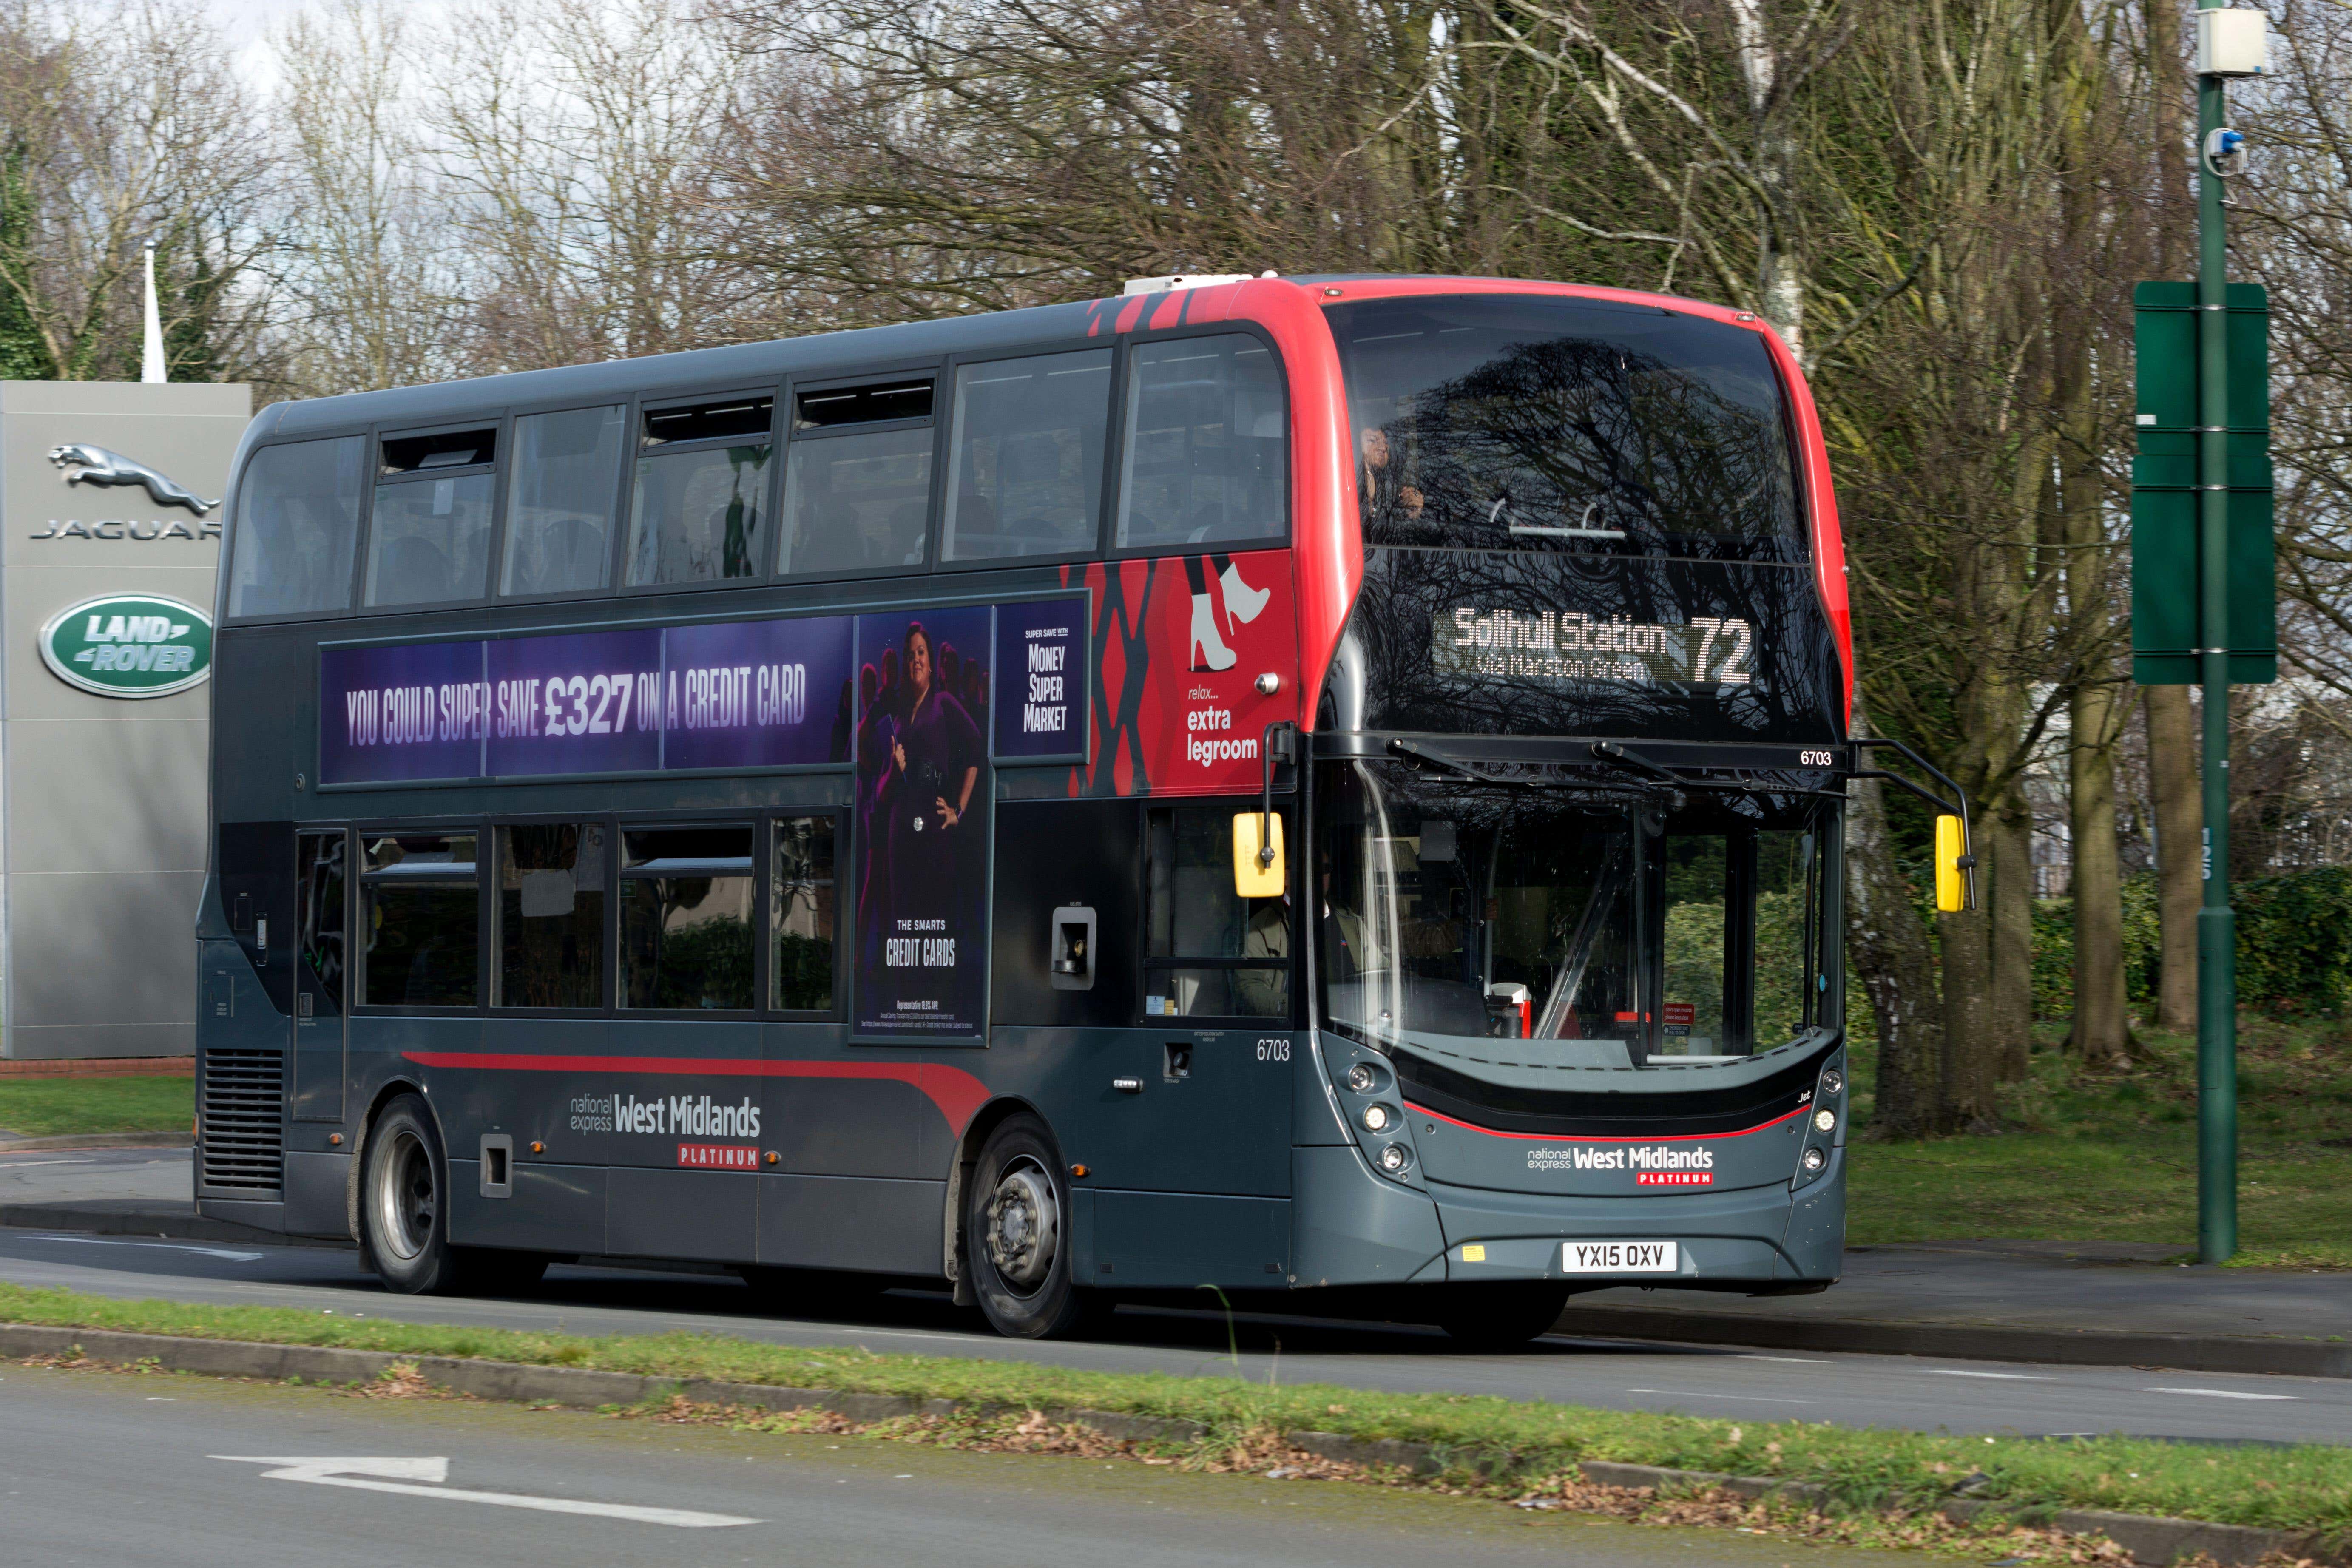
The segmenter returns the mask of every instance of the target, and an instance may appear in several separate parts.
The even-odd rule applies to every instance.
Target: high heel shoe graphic
[[[1271,597],[1270,591],[1252,588],[1240,577],[1236,567],[1229,563],[1223,566],[1219,578],[1224,606],[1232,622],[1248,624],[1255,620]]]
[[[1222,671],[1233,667],[1238,658],[1235,653],[1226,646],[1219,633],[1212,595],[1203,593],[1192,595],[1191,650],[1192,667],[1194,671]]]

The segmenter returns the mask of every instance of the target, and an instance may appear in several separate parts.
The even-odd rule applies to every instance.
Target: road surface
[[[46,1370],[0,1366],[0,1507],[10,1564],[267,1568],[365,1562],[373,1568],[644,1564],[650,1568],[743,1563],[798,1568],[990,1568],[1117,1562],[1123,1568],[1277,1568],[1438,1561],[1467,1568],[1917,1568],[1916,1556],[1802,1545],[1731,1532],[1644,1527],[1339,1483],[1181,1474],[1125,1461],[969,1453],[850,1438],[751,1434],[445,1400],[394,1401],[198,1378]]]

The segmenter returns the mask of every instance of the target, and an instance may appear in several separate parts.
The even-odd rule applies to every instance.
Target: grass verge
[[[2034,1051],[2026,1080],[2003,1089],[2001,1131],[1895,1144],[1861,1142],[1850,1148],[1849,1241],[1859,1244],[1987,1238],[2154,1243],[2193,1253],[2196,1237],[2196,1089],[2194,1041],[2151,1034],[2146,1062],[2118,1075],[2085,1075],[2053,1042]],[[2315,1026],[2284,1025],[2249,1016],[2241,1024],[2240,1267],[2352,1268],[2352,1072],[2340,1034]],[[1871,1051],[1856,1051],[1856,1090],[1869,1089]]]
[[[887,1394],[1025,1410],[1085,1408],[1185,1419],[1207,1426],[1220,1443],[1263,1441],[1265,1434],[1310,1430],[1433,1444],[1454,1473],[1534,1480],[1591,1458],[1819,1483],[1844,1508],[1876,1512],[1926,1509],[1973,1477],[1969,1495],[2026,1510],[2084,1507],[2321,1533],[2352,1544],[2352,1447],[2229,1448],[2115,1437],[2063,1442],[1881,1431],[1793,1422],[1755,1423],[1517,1402],[1485,1395],[1389,1394],[1321,1384],[1282,1385],[1202,1377],[1099,1373],[1007,1362],[873,1354],[856,1348],[799,1348],[702,1334],[593,1337],[475,1327],[424,1325],[284,1309],[121,1300],[0,1283],[0,1321],[583,1367],[647,1375]]]
[[[125,1076],[99,1078],[0,1079],[0,1133],[33,1136],[157,1131],[185,1132],[194,1122],[194,1079],[184,1076]]]

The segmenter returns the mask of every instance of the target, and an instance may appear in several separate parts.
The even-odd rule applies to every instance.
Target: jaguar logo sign
[[[100,696],[132,700],[162,697],[191,688],[207,678],[212,656],[213,626],[207,614],[174,599],[138,595],[117,595],[87,600],[59,612],[42,626],[39,636],[42,658],[55,675],[71,686]]]
[[[156,506],[181,506],[201,518],[220,503],[206,500],[156,469],[110,450],[88,444],[67,444],[52,448],[47,458],[62,470],[68,486],[88,484],[95,487],[142,486]]]

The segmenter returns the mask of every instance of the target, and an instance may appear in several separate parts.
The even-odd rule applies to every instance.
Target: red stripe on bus
[[[1696,1134],[1663,1133],[1625,1137],[1571,1134],[1528,1133],[1493,1130],[1458,1120],[1407,1100],[1409,1110],[1494,1138],[1522,1141],[1575,1142],[1613,1142],[1633,1143],[1701,1141],[1751,1135],[1805,1114],[1804,1106],[1749,1129],[1726,1132]]]
[[[781,1061],[655,1057],[587,1056],[421,1051],[403,1053],[404,1059],[425,1067],[497,1070],[564,1072],[609,1071],[664,1075],[887,1080],[907,1083],[928,1097],[959,1134],[991,1096],[986,1085],[961,1068],[928,1063]]]

